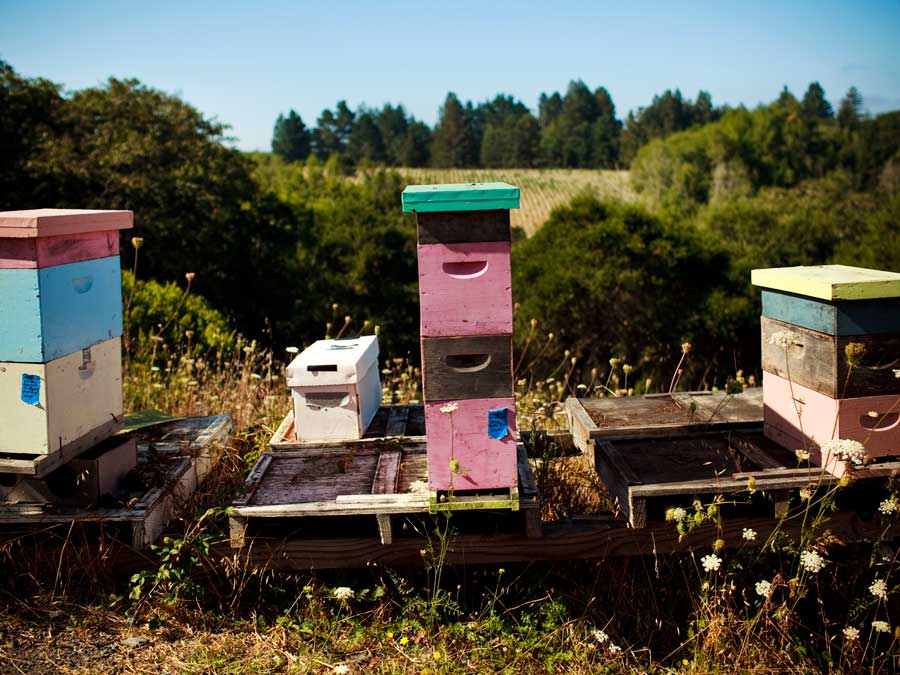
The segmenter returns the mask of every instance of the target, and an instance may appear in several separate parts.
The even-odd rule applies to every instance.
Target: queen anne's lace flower
[[[771,582],[764,580],[760,580],[755,585],[755,590],[757,594],[763,597],[768,597],[771,590]]]
[[[843,634],[845,638],[849,641],[853,641],[858,639],[859,635],[859,631],[856,627],[848,626],[843,629]]]
[[[898,509],[896,502],[892,499],[886,499],[880,503],[879,507],[879,511],[883,514],[889,515],[895,513]]]
[[[802,449],[798,449],[794,452],[799,462],[808,461],[810,458],[810,452],[806,450]]]
[[[341,587],[336,587],[333,591],[333,597],[339,600],[345,601],[354,598],[354,591],[348,587],[343,586]]]
[[[687,512],[684,508],[680,507],[676,507],[671,510],[671,516],[674,521],[679,522],[684,521],[687,517]]]
[[[805,569],[811,573],[816,573],[822,570],[825,566],[826,562],[816,550],[806,550],[801,553],[800,558],[800,563]]]
[[[458,404],[454,403],[450,403],[439,408],[440,412],[446,414],[450,414],[454,412],[458,409]]]
[[[721,565],[722,560],[717,555],[713,554],[709,554],[701,558],[701,562],[704,569],[707,572],[719,570]]]
[[[593,637],[598,643],[603,644],[609,641],[609,636],[603,631],[599,629],[594,629],[592,632]]]
[[[869,586],[869,590],[871,594],[877,598],[882,599],[887,599],[887,585],[885,581],[881,579],[877,579]]]
[[[871,625],[875,632],[884,633],[890,633],[890,626],[888,622],[881,620],[874,620]]]
[[[835,439],[827,441],[822,444],[822,450],[838,458],[858,466],[863,464],[867,458],[867,454],[864,446],[858,441],[847,439]]]
[[[610,644],[608,648],[609,652],[612,654],[617,654],[621,652],[622,651],[621,647],[618,646],[614,644]]]
[[[744,540],[751,542],[757,540],[757,533],[754,529],[750,528],[744,528],[742,531],[742,536]]]
[[[793,345],[802,345],[799,334],[789,331],[780,331],[774,333],[767,338],[767,343],[787,348]]]
[[[350,673],[350,666],[346,664],[337,664],[332,668],[332,672],[338,675],[346,675]]]

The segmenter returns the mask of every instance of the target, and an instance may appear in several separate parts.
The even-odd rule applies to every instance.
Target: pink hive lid
[[[126,210],[47,209],[34,209],[30,210],[0,212],[0,237],[18,238],[55,236],[100,231],[129,229],[133,227],[133,212]]]

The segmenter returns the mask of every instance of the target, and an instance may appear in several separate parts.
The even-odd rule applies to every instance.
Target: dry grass
[[[521,207],[511,211],[511,226],[522,228],[529,237],[547,220],[551,211],[558,206],[568,203],[576,194],[587,191],[601,198],[612,198],[624,201],[633,201],[638,198],[630,186],[629,171],[574,169],[457,169],[401,168],[397,170],[415,184],[479,182],[506,182],[521,188]]]

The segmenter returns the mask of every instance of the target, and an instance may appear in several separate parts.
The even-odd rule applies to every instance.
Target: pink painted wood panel
[[[112,256],[119,254],[119,234],[117,230],[109,230],[68,235],[34,238],[0,238],[0,269],[34,269],[83,261]]]
[[[132,211],[118,210],[54,209],[34,209],[18,211],[0,211],[0,238],[27,238],[69,235],[87,232],[128,229],[133,227],[133,215]]]
[[[813,451],[813,460],[839,476],[847,469],[844,463],[833,457],[822,457],[818,451],[821,444],[831,439],[850,439],[863,443],[870,458],[900,455],[900,395],[871,396],[848,399],[835,399],[765,371],[763,377],[764,427],[766,436],[791,450],[806,449]]]
[[[510,246],[508,242],[472,242],[452,244],[418,244],[418,259],[420,302],[420,327],[422,337],[464,336],[486,334],[508,334],[512,332],[512,314]]]
[[[429,402],[425,404],[429,488],[435,490],[481,490],[513,487],[517,485],[517,468],[515,402],[513,398],[488,398],[455,401]],[[501,439],[492,438],[488,433],[488,410],[505,408],[508,412],[508,433]],[[452,414],[440,412],[440,408],[454,402],[458,407]],[[455,474],[451,469],[451,459],[458,463],[458,470]]]

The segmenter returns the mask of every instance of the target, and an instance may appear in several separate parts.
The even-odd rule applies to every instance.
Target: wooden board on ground
[[[736,395],[730,395],[725,392],[683,392],[631,397],[579,398],[570,397],[566,401],[566,408],[574,443],[591,459],[593,451],[593,441],[597,439],[609,440],[638,437],[670,436],[708,430],[750,428],[761,423],[763,418],[762,387],[754,387]]]
[[[497,503],[509,504],[510,496],[454,494],[435,508],[427,483],[427,463],[424,445],[405,446],[387,440],[378,445],[333,447],[320,449],[280,450],[262,455],[247,478],[242,495],[233,502],[231,511],[232,545],[238,549],[246,544],[249,528],[259,531],[277,523],[280,532],[322,529],[334,536],[352,529],[368,530],[377,525],[381,541],[387,545],[394,539],[393,516],[432,513],[450,501],[456,509],[490,509]],[[524,447],[518,446],[519,487],[516,503],[512,510],[522,512],[526,534],[537,536],[540,531],[539,502],[532,472]],[[266,536],[256,533],[253,541]]]
[[[218,444],[225,441],[231,429],[231,418],[225,415],[183,419],[140,430],[134,433],[138,446],[139,467],[137,472],[143,486],[134,493],[133,501],[95,508],[65,507],[46,504],[0,503],[0,525],[5,530],[28,530],[61,524],[101,526],[108,529],[121,528],[130,534],[129,544],[139,551],[155,542],[182,503],[192,494],[207,475],[218,458]]]

